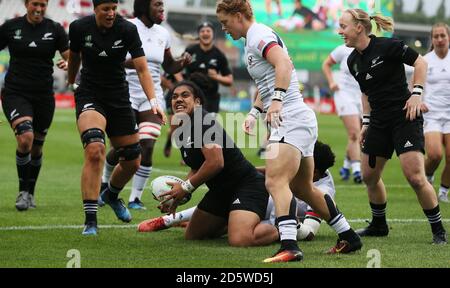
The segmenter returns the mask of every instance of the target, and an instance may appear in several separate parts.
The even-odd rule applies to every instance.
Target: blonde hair
[[[388,17],[378,14],[371,16],[362,9],[348,9],[344,11],[349,13],[353,18],[355,24],[361,24],[365,29],[367,35],[370,35],[372,31],[372,20],[374,21],[377,27],[377,32],[386,31],[391,33],[394,29],[394,23],[392,18]]]
[[[440,22],[433,25],[432,28],[430,35],[431,39],[431,44],[429,52],[434,50],[434,46],[432,42],[433,34],[435,29],[441,27],[445,28],[447,33],[447,35],[450,39],[450,28],[447,24],[443,22]]]
[[[252,20],[253,18],[253,10],[249,0],[219,0],[216,7],[216,13],[221,13],[221,12],[234,15],[234,14],[239,13],[243,14],[246,19],[248,20]]]

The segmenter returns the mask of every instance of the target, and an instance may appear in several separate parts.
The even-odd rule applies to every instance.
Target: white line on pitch
[[[77,229],[81,229],[84,227],[81,225],[46,225],[44,226],[20,226],[0,227],[0,231],[22,231],[43,230],[64,230]],[[424,223],[429,221],[426,219],[388,219],[387,222],[390,223],[406,224],[415,223]],[[137,225],[99,225],[99,229],[136,229]],[[365,223],[367,219],[351,219],[347,222],[354,223]],[[443,223],[444,222],[450,223],[450,219],[442,219]]]

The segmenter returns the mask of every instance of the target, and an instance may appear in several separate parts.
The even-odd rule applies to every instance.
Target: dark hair
[[[197,33],[199,33],[202,28],[207,27],[211,28],[213,32],[214,35],[215,33],[215,29],[213,24],[209,21],[205,21],[203,22],[199,25],[198,25],[197,29]]]
[[[335,162],[335,155],[332,151],[329,145],[323,143],[319,141],[318,140],[315,144],[314,151],[314,157],[315,169],[317,169],[321,174],[321,175],[325,174],[326,170],[333,166]]]
[[[99,5],[106,3],[113,3],[118,4],[118,0],[93,0],[93,4],[94,8],[98,6]]]
[[[135,0],[134,3],[133,9],[134,9],[133,13],[134,17],[139,18],[143,16],[149,17],[148,16],[150,13],[150,4],[152,0]]]
[[[194,99],[199,99],[201,104],[203,105],[205,102],[205,97],[203,92],[196,83],[193,82],[188,80],[183,80],[183,81],[176,83],[174,87],[173,86],[172,94],[178,87],[185,86],[189,87],[190,90],[194,97]]]

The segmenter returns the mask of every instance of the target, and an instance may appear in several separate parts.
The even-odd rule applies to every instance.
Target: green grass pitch
[[[431,235],[430,228],[413,192],[406,183],[396,158],[389,162],[383,177],[388,189],[388,218],[392,219],[390,235],[386,238],[376,239],[365,239],[362,251],[349,255],[330,256],[323,253],[336,242],[336,234],[324,223],[315,242],[299,243],[306,257],[301,263],[263,264],[262,260],[276,251],[278,244],[255,248],[232,248],[228,246],[226,238],[204,241],[184,241],[182,228],[175,228],[155,233],[140,234],[136,232],[136,224],[145,219],[160,215],[156,208],[157,204],[146,190],[143,199],[149,210],[141,212],[132,211],[133,223],[125,225],[118,221],[109,207],[101,208],[98,215],[99,224],[107,227],[100,227],[100,234],[96,237],[82,237],[81,232],[84,219],[80,189],[80,174],[83,160],[82,148],[76,128],[74,110],[58,110],[45,145],[44,165],[36,189],[37,209],[24,212],[17,212],[14,205],[18,187],[15,163],[15,143],[12,133],[2,113],[0,130],[0,267],[66,267],[72,258],[69,251],[75,249],[79,251],[81,267],[175,267],[182,268],[241,267],[260,268],[283,267],[297,268],[312,267],[353,267],[364,268],[372,258],[372,249],[380,252],[380,267],[450,267],[450,249],[449,245],[439,247],[431,245]],[[338,170],[343,158],[346,137],[343,125],[337,116],[319,116],[319,139],[331,145],[337,157],[336,165],[332,170],[337,187],[337,203],[355,229],[366,225],[363,220],[371,217],[366,193],[363,186],[339,181]],[[167,159],[161,154],[166,131],[157,145],[154,158],[155,171],[151,178],[169,173],[180,178],[187,169],[179,165],[180,157],[179,152],[174,150],[171,158]],[[249,160],[258,165],[264,163],[256,157],[256,149],[243,149]],[[447,229],[449,228],[450,205],[441,203],[441,210]],[[189,203],[179,209],[195,205],[206,191],[200,188]],[[122,196],[127,202],[130,191],[127,187]]]

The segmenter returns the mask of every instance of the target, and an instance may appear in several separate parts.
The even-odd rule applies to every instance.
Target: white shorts
[[[297,148],[302,154],[303,158],[313,157],[315,144],[318,134],[317,121],[315,113],[305,104],[303,102],[301,106],[295,105],[296,106],[283,107],[281,116],[282,120],[281,126],[276,129],[272,128],[270,130],[269,142],[281,142],[289,144]]]
[[[431,119],[424,114],[424,134],[434,132],[438,132],[444,134],[450,134],[450,119],[440,118],[442,119]]]
[[[343,116],[362,115],[362,111],[361,92],[358,90],[352,90],[346,89],[348,90],[340,90],[335,92],[334,98],[337,114],[341,117]]]
[[[151,106],[149,101],[148,101],[147,97],[143,91],[138,92],[132,91],[130,91],[130,100],[133,111],[134,110],[139,111],[137,112],[149,111],[151,110]],[[165,108],[165,102],[163,96],[164,95],[157,95],[157,101],[159,106],[164,112]]]

